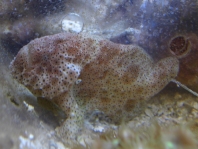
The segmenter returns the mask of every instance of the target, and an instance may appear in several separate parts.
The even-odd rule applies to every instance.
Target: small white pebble
[[[105,129],[103,128],[105,127],[99,126],[95,127],[94,126],[94,131],[97,132],[104,132]]]
[[[76,33],[80,33],[82,31],[83,27],[83,21],[81,17],[77,14],[73,13],[71,13],[65,17],[62,21],[62,30],[68,32]]]
[[[35,109],[34,108],[33,106],[29,104],[24,101],[23,102],[27,109],[27,111],[31,112]]]
[[[34,139],[34,135],[33,134],[29,134],[29,139],[32,140]]]
[[[33,142],[28,138],[22,137],[24,136],[19,136],[19,142],[20,140],[19,149],[33,148],[37,149],[36,148],[36,145],[33,143],[35,142]]]

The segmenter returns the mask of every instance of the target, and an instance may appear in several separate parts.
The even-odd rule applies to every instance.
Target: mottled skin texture
[[[153,96],[163,89],[168,84],[172,78],[177,76],[179,64],[177,59],[173,57],[166,58],[156,63],[154,63],[150,56],[141,48],[137,46],[116,44],[109,41],[93,35],[63,33],[50,36],[43,37],[32,41],[21,49],[14,60],[10,64],[11,73],[16,80],[27,87],[35,96],[39,97],[41,96],[53,101],[64,110],[68,117],[65,121],[64,124],[57,129],[59,135],[65,140],[74,140],[83,125],[84,115],[89,112],[97,109],[103,112],[112,119],[112,121],[119,124],[123,120],[129,120],[138,115],[138,114],[141,109],[141,102]]]

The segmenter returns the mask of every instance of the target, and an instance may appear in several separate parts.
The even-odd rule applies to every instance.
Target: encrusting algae
[[[97,109],[104,112],[114,123],[119,124],[124,120],[127,121],[137,116],[144,107],[144,101],[145,101],[156,94],[164,88],[170,81],[176,77],[179,69],[179,63],[176,57],[167,57],[155,63],[149,55],[140,47],[133,45],[125,45],[117,44],[93,35],[65,33],[61,33],[55,35],[47,36],[33,40],[21,49],[10,65],[12,75],[17,81],[25,86],[37,97],[43,97],[52,101],[58,105],[66,114],[67,118],[63,124],[56,130],[58,134],[66,144],[71,141],[75,141],[78,134],[82,128],[84,123],[84,116],[88,113]]]

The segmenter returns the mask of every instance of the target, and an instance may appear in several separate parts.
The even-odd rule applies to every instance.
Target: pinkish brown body
[[[179,64],[177,59],[173,57],[170,57],[163,59],[155,64],[149,55],[141,48],[137,46],[116,44],[96,36],[81,34],[62,33],[50,36],[43,37],[32,41],[21,49],[14,60],[11,63],[10,67],[13,77],[28,88],[32,93],[38,97],[41,96],[53,101],[63,109],[68,116],[67,120],[64,123],[58,130],[59,135],[64,139],[74,139],[83,124],[84,114],[97,109],[102,111],[112,119],[116,123],[120,123],[122,119],[129,120],[138,115],[141,108],[140,103],[153,96],[163,89],[168,84],[172,78],[177,76]]]

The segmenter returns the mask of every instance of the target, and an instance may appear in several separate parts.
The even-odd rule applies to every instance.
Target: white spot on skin
[[[69,64],[68,62],[67,67],[69,67],[69,69],[75,72],[79,75],[81,70],[81,66],[76,64],[70,63]]]
[[[76,84],[78,84],[82,82],[81,78],[80,80],[79,78],[77,81],[76,79]]]
[[[71,112],[70,115],[71,117],[75,117],[75,113],[73,112]]]

